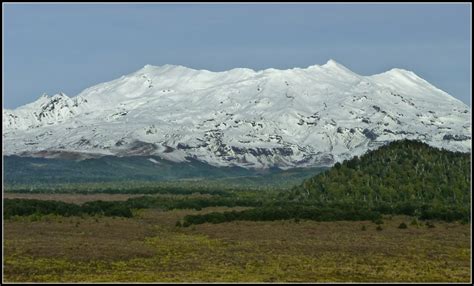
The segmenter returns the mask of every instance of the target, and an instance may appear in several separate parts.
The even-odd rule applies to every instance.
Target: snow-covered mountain
[[[73,158],[106,155],[156,155],[168,160],[183,161],[191,157],[216,166],[229,166],[234,165],[251,168],[311,166],[324,166],[358,155],[387,142],[404,138],[419,139],[431,145],[457,151],[471,152],[471,110],[468,106],[409,71],[396,69],[372,76],[361,76],[330,59],[326,64],[285,70],[269,69],[258,71],[240,68],[222,72],[214,72],[170,65],[145,67],[131,74],[87,88],[75,97],[69,97],[62,93],[52,96],[43,95],[36,101],[13,110],[3,110],[3,139],[5,155],[41,156],[48,157],[76,154]]]

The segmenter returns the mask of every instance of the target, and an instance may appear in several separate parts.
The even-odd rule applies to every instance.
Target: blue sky
[[[193,68],[220,71],[238,67],[245,67],[255,69],[305,67],[316,64],[323,64],[331,58],[362,75],[371,75],[396,67],[410,70],[469,105],[471,90],[471,4],[270,4],[185,4],[181,5],[73,4],[3,4],[4,56],[4,108],[13,108],[35,100],[44,92],[51,95],[61,91],[72,97],[93,84],[111,80],[139,69],[145,65],[178,64]]]

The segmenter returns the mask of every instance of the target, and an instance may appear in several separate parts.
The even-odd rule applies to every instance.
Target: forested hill
[[[383,205],[393,206],[394,204],[427,205],[434,207],[456,207],[469,208],[471,190],[470,161],[470,153],[451,152],[446,150],[434,148],[418,141],[402,140],[393,142],[378,149],[367,153],[359,158],[358,157],[336,164],[333,168],[304,181],[302,185],[296,187],[290,192],[289,199],[299,201],[313,201],[321,203],[355,203],[371,207]]]

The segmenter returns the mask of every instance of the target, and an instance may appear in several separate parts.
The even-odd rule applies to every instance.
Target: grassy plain
[[[187,227],[176,227],[174,223],[188,214],[199,214],[216,211],[241,210],[246,208],[211,207],[200,210],[180,210],[162,211],[155,209],[144,209],[136,211],[133,218],[106,217],[62,217],[58,216],[28,217],[14,217],[4,221],[4,282],[248,282],[463,282],[471,281],[471,271],[470,224],[434,221],[434,228],[430,228],[424,223],[412,224],[413,218],[404,216],[384,217],[381,231],[376,229],[378,225],[368,221],[351,222],[281,221],[258,222],[248,221],[237,221],[219,224],[204,224]],[[61,200],[80,203],[91,195],[62,195]],[[403,221],[409,228],[403,229],[398,228]]]

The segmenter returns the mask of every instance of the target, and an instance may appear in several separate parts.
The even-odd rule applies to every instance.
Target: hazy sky
[[[255,69],[305,67],[316,64],[324,64],[331,58],[363,76],[382,72],[395,67],[411,70],[434,85],[470,105],[471,75],[471,4],[309,4],[199,4],[168,5],[86,4],[3,4],[3,52],[4,108],[13,108],[35,100],[44,92],[51,95],[61,91],[72,97],[84,89],[98,83],[111,80],[139,69],[145,65],[178,64],[193,68],[220,71],[238,67],[245,67]]]

